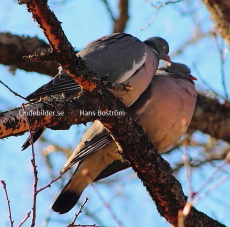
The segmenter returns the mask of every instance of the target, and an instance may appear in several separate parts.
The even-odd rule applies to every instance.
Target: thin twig
[[[78,224],[80,225],[72,225],[69,227],[103,227],[101,226],[96,226],[95,224],[91,225],[84,225]],[[67,227],[68,227],[68,226],[67,225]]]
[[[18,227],[21,227],[30,216],[31,212],[31,211],[27,213],[27,215],[19,225]]]
[[[199,201],[204,198],[206,197],[213,191],[218,187],[225,182],[230,179],[230,176],[221,179],[211,187],[204,193],[200,195],[200,193],[210,182],[213,178],[223,167],[227,162],[229,162],[228,158],[226,158],[221,166],[217,167],[217,168],[207,181],[204,184],[197,192],[192,194],[191,199],[191,201],[187,201],[186,205],[184,207],[183,211],[180,215],[180,219],[181,217],[184,221],[184,219],[189,213],[191,209],[191,207],[195,205]],[[183,223],[185,222],[180,222],[180,223],[179,227],[184,227]]]
[[[13,222],[12,217],[11,211],[10,202],[7,191],[6,186],[6,184],[4,180],[1,180],[1,184],[2,183],[6,198],[7,202],[7,204],[9,215],[10,226],[13,227],[14,220]]]
[[[229,100],[229,98],[226,85],[225,80],[226,76],[224,71],[224,67],[226,58],[224,56],[224,40],[221,40],[221,44],[219,45],[216,33],[213,33],[214,35],[215,40],[217,48],[219,53],[221,65],[220,72],[221,70],[221,81],[222,83],[225,96],[226,99]]]
[[[179,0],[173,1],[161,2],[157,2],[157,4],[153,4],[151,1],[147,0],[145,0],[146,4],[147,2],[148,4],[156,9],[157,9],[156,13],[153,15],[146,25],[141,28],[141,30],[144,30],[151,25],[157,16],[161,8],[167,5],[171,4],[175,4],[183,1],[188,1],[186,0]]]
[[[34,148],[34,145],[32,135],[32,131],[30,127],[29,120],[27,115],[25,115],[25,120],[28,126],[28,127],[30,134],[30,141],[32,153],[32,157],[31,162],[33,167],[34,175],[34,192],[33,197],[32,214],[32,218],[31,227],[33,227],[35,226],[36,216],[36,209],[37,195],[37,191],[38,177],[38,173],[36,163]],[[25,107],[23,103],[22,106],[22,108],[25,112]]]
[[[199,41],[201,41],[199,40],[207,37],[210,37],[213,33],[209,31],[206,32],[198,32],[198,33],[196,32],[195,36],[185,41],[181,44],[179,48],[176,49],[176,51],[170,54],[170,57],[175,57],[179,55],[184,52],[185,49],[191,45]],[[195,32],[197,30],[196,28]]]
[[[228,180],[230,180],[230,176],[228,176],[228,177],[220,179],[218,182],[211,187],[210,188],[210,189],[198,197],[193,201],[193,204],[195,204],[200,200],[206,197],[213,191],[222,184]]]
[[[230,179],[230,176],[221,179],[211,187],[210,188],[209,190],[204,193],[200,195],[199,195],[204,188],[208,185],[213,178],[223,167],[229,161],[227,157],[226,158],[221,166],[217,167],[217,168],[207,181],[204,184],[195,194],[194,192],[191,201],[187,201],[187,202],[180,217],[185,218],[183,217],[187,216],[190,211],[191,207],[195,205],[198,201],[206,197],[219,186],[225,182],[226,181]]]
[[[160,7],[150,19],[145,26],[141,27],[140,30],[142,30],[142,31],[149,27],[153,22],[157,16],[160,11]]]
[[[113,15],[113,13],[107,1],[108,0],[102,0],[102,1],[105,5],[108,12],[112,20],[115,21],[115,19]]]
[[[62,178],[62,176],[67,172],[63,172],[63,173],[59,175],[56,179],[52,180],[50,183],[36,191],[36,195],[37,194],[45,189],[49,187],[51,187],[52,184],[58,180]]]
[[[226,165],[228,161],[226,160],[224,160],[222,164],[216,168],[216,169],[213,173],[209,178],[201,187],[196,193],[197,195],[200,194],[203,189],[211,182],[214,177],[224,166],[225,165]]]
[[[212,90],[210,91],[212,92],[218,97],[224,99],[222,100],[226,100],[226,98],[222,96],[212,88],[211,87],[203,78],[199,72],[196,66],[196,64],[194,61],[193,66],[193,67],[198,76],[199,76],[199,80],[201,80],[201,82],[205,84],[208,88],[208,89]]]
[[[185,151],[184,160],[184,164],[186,172],[186,175],[188,183],[189,188],[190,198],[192,199],[194,194],[193,191],[191,177],[191,169],[189,156],[188,151],[188,143],[186,143]],[[187,140],[188,142],[188,137]]]
[[[81,205],[77,214],[75,214],[75,216],[73,220],[67,227],[71,227],[75,224],[74,223],[78,217],[81,212],[82,214],[82,210],[85,204],[86,204],[88,200],[87,196],[83,204]]]
[[[4,86],[12,93],[16,96],[17,96],[27,101],[26,98],[25,98],[17,93],[15,92],[5,84],[0,80],[0,83]]]
[[[175,4],[183,1],[189,1],[187,0],[177,0],[173,1],[161,2],[157,2],[157,4],[153,4],[151,1],[147,0],[144,0],[153,7],[158,8],[171,4]]]

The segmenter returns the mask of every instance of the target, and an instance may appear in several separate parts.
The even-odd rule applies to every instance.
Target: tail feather
[[[120,160],[120,156],[116,153],[116,146],[114,142],[108,144],[94,153],[90,155],[82,161],[79,164],[75,172],[56,200],[52,207],[52,209],[60,214],[65,213],[72,209],[77,202],[84,189],[97,178],[100,174],[104,170],[111,164],[116,160]]]
[[[79,199],[83,191],[88,185],[89,183],[86,178],[82,176],[81,171],[81,165],[79,165],[75,172],[72,176],[68,183],[64,187],[54,203],[52,207],[53,210],[58,213],[61,214],[65,213],[72,209],[75,205]]]
[[[61,214],[67,213],[69,211],[73,208],[79,199],[82,193],[83,192],[77,193],[75,191],[65,190],[67,191],[62,191],[62,192],[58,197],[52,207],[53,210],[58,213]]]
[[[109,165],[93,180],[96,181],[97,181],[107,177],[113,175],[113,174],[126,169],[130,167],[130,164],[128,162],[120,161],[122,160],[117,160],[115,161]]]
[[[41,135],[45,129],[46,128],[41,128],[37,129],[33,134],[32,137],[32,141],[34,144]],[[22,151],[24,150],[31,145],[30,136],[29,136],[22,146]]]

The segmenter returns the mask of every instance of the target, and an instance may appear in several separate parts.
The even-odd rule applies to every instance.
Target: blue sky
[[[192,38],[196,33],[195,27],[199,24],[200,30],[206,32],[214,28],[214,23],[210,20],[210,16],[205,7],[200,1],[186,1],[176,5],[170,5],[162,8],[158,11],[146,1],[142,0],[130,1],[129,19],[125,32],[132,34],[142,40],[152,36],[161,36],[169,42],[170,48],[170,53],[174,53],[181,45]],[[154,205],[140,181],[130,169],[108,179],[108,181],[119,179],[113,183],[100,183],[94,184],[103,196],[104,200],[110,203],[114,213],[124,226],[170,226],[164,219],[160,217]],[[21,152],[21,146],[27,135],[12,137],[0,141],[1,150],[0,155],[0,180],[6,181],[16,227],[25,216],[31,207],[33,174],[30,162],[31,154],[29,149]],[[78,50],[82,49],[91,41],[112,32],[112,24],[105,7],[100,0],[71,1],[57,2],[53,0],[49,2],[51,8],[62,23],[62,27],[73,46]],[[202,79],[224,97],[223,87],[221,82],[220,65],[220,59],[215,38],[210,36],[201,39],[183,50],[181,54],[174,57],[173,61],[185,63],[191,68],[192,74],[198,78],[196,85],[197,89],[205,92],[208,87],[201,82],[200,74]],[[16,1],[8,0],[0,3],[0,31],[21,35],[37,36],[45,40],[44,35],[27,11],[25,5],[17,5]],[[25,96],[51,79],[47,76],[16,70],[15,75],[10,74],[9,67],[0,65],[0,79],[12,89]],[[228,214],[230,209],[230,198],[223,199],[222,195],[226,193],[230,186],[228,181],[208,197],[200,201],[196,206],[201,211],[225,224],[230,225]],[[84,193],[80,201],[83,202],[86,195],[90,199],[85,208],[98,217],[98,222],[83,213],[78,219],[77,224],[98,224],[106,226],[118,226],[98,197],[94,188],[89,187]],[[54,131],[48,130],[44,133],[50,140],[73,150],[86,127],[82,126],[73,126],[69,131]],[[38,195],[38,205],[37,226],[41,226],[45,218],[49,214],[53,196],[58,194],[62,179],[51,187]],[[50,173],[40,152],[50,143],[38,142],[35,147],[39,172],[39,188],[49,183]],[[4,111],[20,106],[23,101],[12,94],[0,84],[0,109]],[[192,180],[194,188],[198,189],[214,170],[215,166],[207,165],[198,170],[194,170]],[[52,220],[48,226],[64,226],[63,220],[71,221],[78,209],[78,206],[66,215],[57,215],[51,211]],[[9,227],[4,194],[0,186],[0,222]],[[56,176],[66,160],[65,156],[59,152],[51,154]],[[186,148],[178,150],[177,154],[163,156],[171,163],[181,160]],[[184,190],[188,196],[188,185],[185,172],[181,170],[177,176],[183,186]],[[224,70],[228,78],[230,71],[229,65],[230,59],[227,46],[224,42],[226,62]],[[188,148],[191,156],[198,157],[201,148]],[[117,1],[110,0],[109,3],[115,15],[117,15]],[[197,140],[208,140],[207,136],[197,133]],[[230,80],[226,78],[226,87],[230,88]],[[152,23],[146,27],[153,16],[156,16]],[[199,74],[193,69],[195,64]],[[29,221],[23,226],[29,226]],[[222,42],[220,37],[217,42]],[[68,179],[67,175],[64,180]],[[219,179],[218,175],[215,180]]]

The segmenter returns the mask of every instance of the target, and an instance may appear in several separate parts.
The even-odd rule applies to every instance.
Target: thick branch
[[[195,112],[193,116],[192,121],[190,125],[189,130],[196,131],[194,130],[199,130],[212,136],[216,138],[217,139],[221,139],[225,141],[230,143],[230,104],[228,103],[220,104],[218,100],[207,97],[201,94],[198,94],[197,98],[197,102]]]
[[[228,43],[230,46],[230,0],[203,0],[203,1],[210,12],[218,27],[222,36]]]
[[[100,84],[100,80],[96,78],[94,82],[91,81],[91,75],[83,60],[79,57],[77,57],[75,53],[73,48],[69,42],[62,29],[60,23],[57,19],[55,15],[49,8],[46,1],[39,0],[35,0],[27,1],[21,0],[20,3],[26,3],[29,12],[32,13],[34,20],[38,23],[40,27],[43,31],[51,46],[52,50],[56,56],[56,60],[62,67],[78,84],[82,86],[83,89],[90,91],[94,90],[96,87],[96,83]],[[78,68],[75,67],[78,66]]]
[[[9,65],[14,69],[18,68],[29,72],[30,71],[34,71],[43,74],[45,74],[53,76],[57,73],[58,65],[56,62],[28,62],[23,59],[23,55],[24,56],[30,55],[36,53],[47,52],[49,45],[44,42],[45,41],[40,40],[36,37],[32,37],[34,38],[23,36],[13,35],[9,33],[0,33],[0,63],[5,65]]]
[[[83,122],[79,118],[79,113],[76,111],[71,111],[77,108],[76,107],[73,102],[68,102],[52,100],[46,99],[46,103],[40,102],[33,104],[28,104],[24,105],[25,112],[23,114],[23,108],[17,108],[8,112],[2,113],[0,115],[0,138],[5,138],[5,137],[21,135],[29,130],[27,125],[26,118],[29,120],[31,130],[35,130],[37,128],[42,127],[54,127],[60,124],[60,120],[62,123],[59,129],[68,129],[71,124],[79,123]],[[61,113],[64,111],[62,110],[68,110],[68,112]],[[77,105],[80,107],[82,107],[78,102]],[[61,114],[61,116],[57,115]]]
[[[0,114],[0,138],[4,138],[12,136],[16,136],[21,135],[28,131],[29,131],[26,119],[26,117],[29,121],[31,130],[42,127],[59,129],[69,129],[70,125],[77,124],[86,123],[94,120],[98,118],[98,114],[96,117],[89,116],[87,117],[85,113],[90,111],[98,113],[96,110],[102,110],[101,103],[97,97],[96,101],[94,97],[90,95],[90,99],[85,100],[87,96],[84,94],[85,99],[65,100],[54,98],[45,98],[41,101],[37,101],[36,103],[24,104],[24,107],[14,109]]]

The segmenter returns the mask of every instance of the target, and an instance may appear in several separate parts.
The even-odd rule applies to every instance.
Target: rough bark
[[[216,99],[211,98],[206,96],[202,94],[198,94],[197,99],[196,108],[190,125],[189,130],[192,131],[199,130],[216,138],[217,139],[221,139],[225,141],[230,143],[230,103],[224,102],[226,103],[222,104]]]
[[[28,62],[23,59],[23,56],[27,56],[36,53],[38,54],[42,52],[47,52],[49,48],[49,45],[36,37],[30,37],[14,35],[9,33],[0,33],[0,62],[1,64],[10,66],[14,69],[22,69],[28,72],[32,71],[37,72],[41,74],[45,74],[53,76],[57,73],[58,65],[57,63],[52,61],[46,62]]]
[[[230,0],[203,0],[204,3],[211,14],[222,36],[228,43],[230,46]]]

